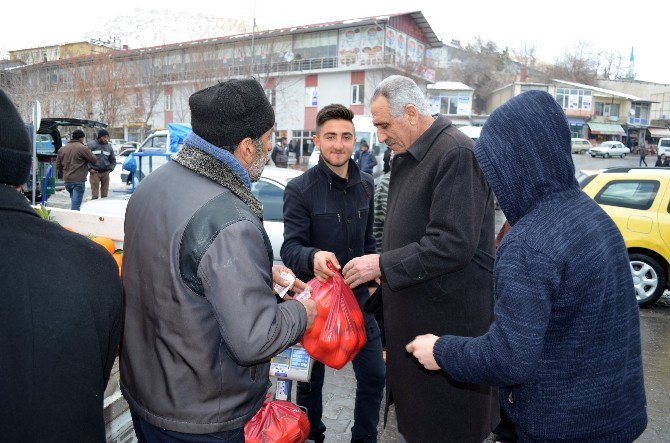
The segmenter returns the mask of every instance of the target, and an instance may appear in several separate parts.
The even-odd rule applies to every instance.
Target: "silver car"
[[[624,158],[630,151],[622,142],[614,141],[606,141],[599,145],[588,150],[591,157],[601,157],[605,158],[616,157]]]
[[[280,262],[280,251],[284,237],[283,214],[283,193],[288,182],[302,174],[302,171],[284,168],[265,167],[259,181],[252,183],[252,192],[261,202],[263,206],[263,223],[271,243],[275,262]],[[120,199],[108,198],[92,200],[81,205],[81,212],[93,213],[100,215],[112,215],[124,217],[129,196],[125,194]]]

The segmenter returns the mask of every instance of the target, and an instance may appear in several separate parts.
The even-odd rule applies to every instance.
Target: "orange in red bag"
[[[308,436],[310,428],[309,421],[306,413],[296,405],[290,402],[281,400],[274,400],[263,404],[260,409],[252,419],[246,423],[244,428],[245,442],[250,443],[304,443]]]
[[[311,298],[317,303],[317,315],[312,327],[306,331],[301,342],[303,346],[312,357],[335,369],[340,369],[348,362],[354,358],[366,342],[365,325],[362,312],[350,287],[345,283],[343,278],[329,262],[328,267],[335,272],[334,276],[322,283],[313,278],[309,283],[311,290]]]

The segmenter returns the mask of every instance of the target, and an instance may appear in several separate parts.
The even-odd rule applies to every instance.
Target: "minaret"
[[[634,56],[634,51],[632,46],[631,48],[630,58],[629,61],[628,78],[633,79],[635,78],[635,74],[634,63],[635,65]]]

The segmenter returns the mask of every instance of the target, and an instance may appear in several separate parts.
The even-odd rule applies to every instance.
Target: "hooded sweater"
[[[474,149],[478,161],[512,227],[498,248],[494,272],[495,320],[486,334],[476,338],[444,336],[435,343],[434,354],[439,365],[457,380],[499,386],[502,406],[516,425],[521,441],[631,441],[642,433],[647,423],[641,352],[639,314],[625,245],[619,230],[606,213],[578,187],[571,155],[571,136],[565,115],[553,97],[542,91],[529,91],[512,99],[491,114]]]

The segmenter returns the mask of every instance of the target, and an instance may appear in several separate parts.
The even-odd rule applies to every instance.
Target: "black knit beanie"
[[[232,79],[195,92],[189,99],[189,104],[191,111],[191,122],[193,132],[215,146],[220,147],[229,147],[237,145],[242,140],[247,137],[256,139],[273,127],[275,122],[274,111],[261,86],[255,79]]]
[[[105,129],[101,129],[98,131],[97,138],[98,139],[99,139],[104,136],[109,136],[109,132]]]
[[[27,180],[29,175],[32,159],[31,153],[32,149],[31,143],[28,131],[22,119],[11,101],[1,89],[0,91],[0,183],[17,186],[24,184]]]

